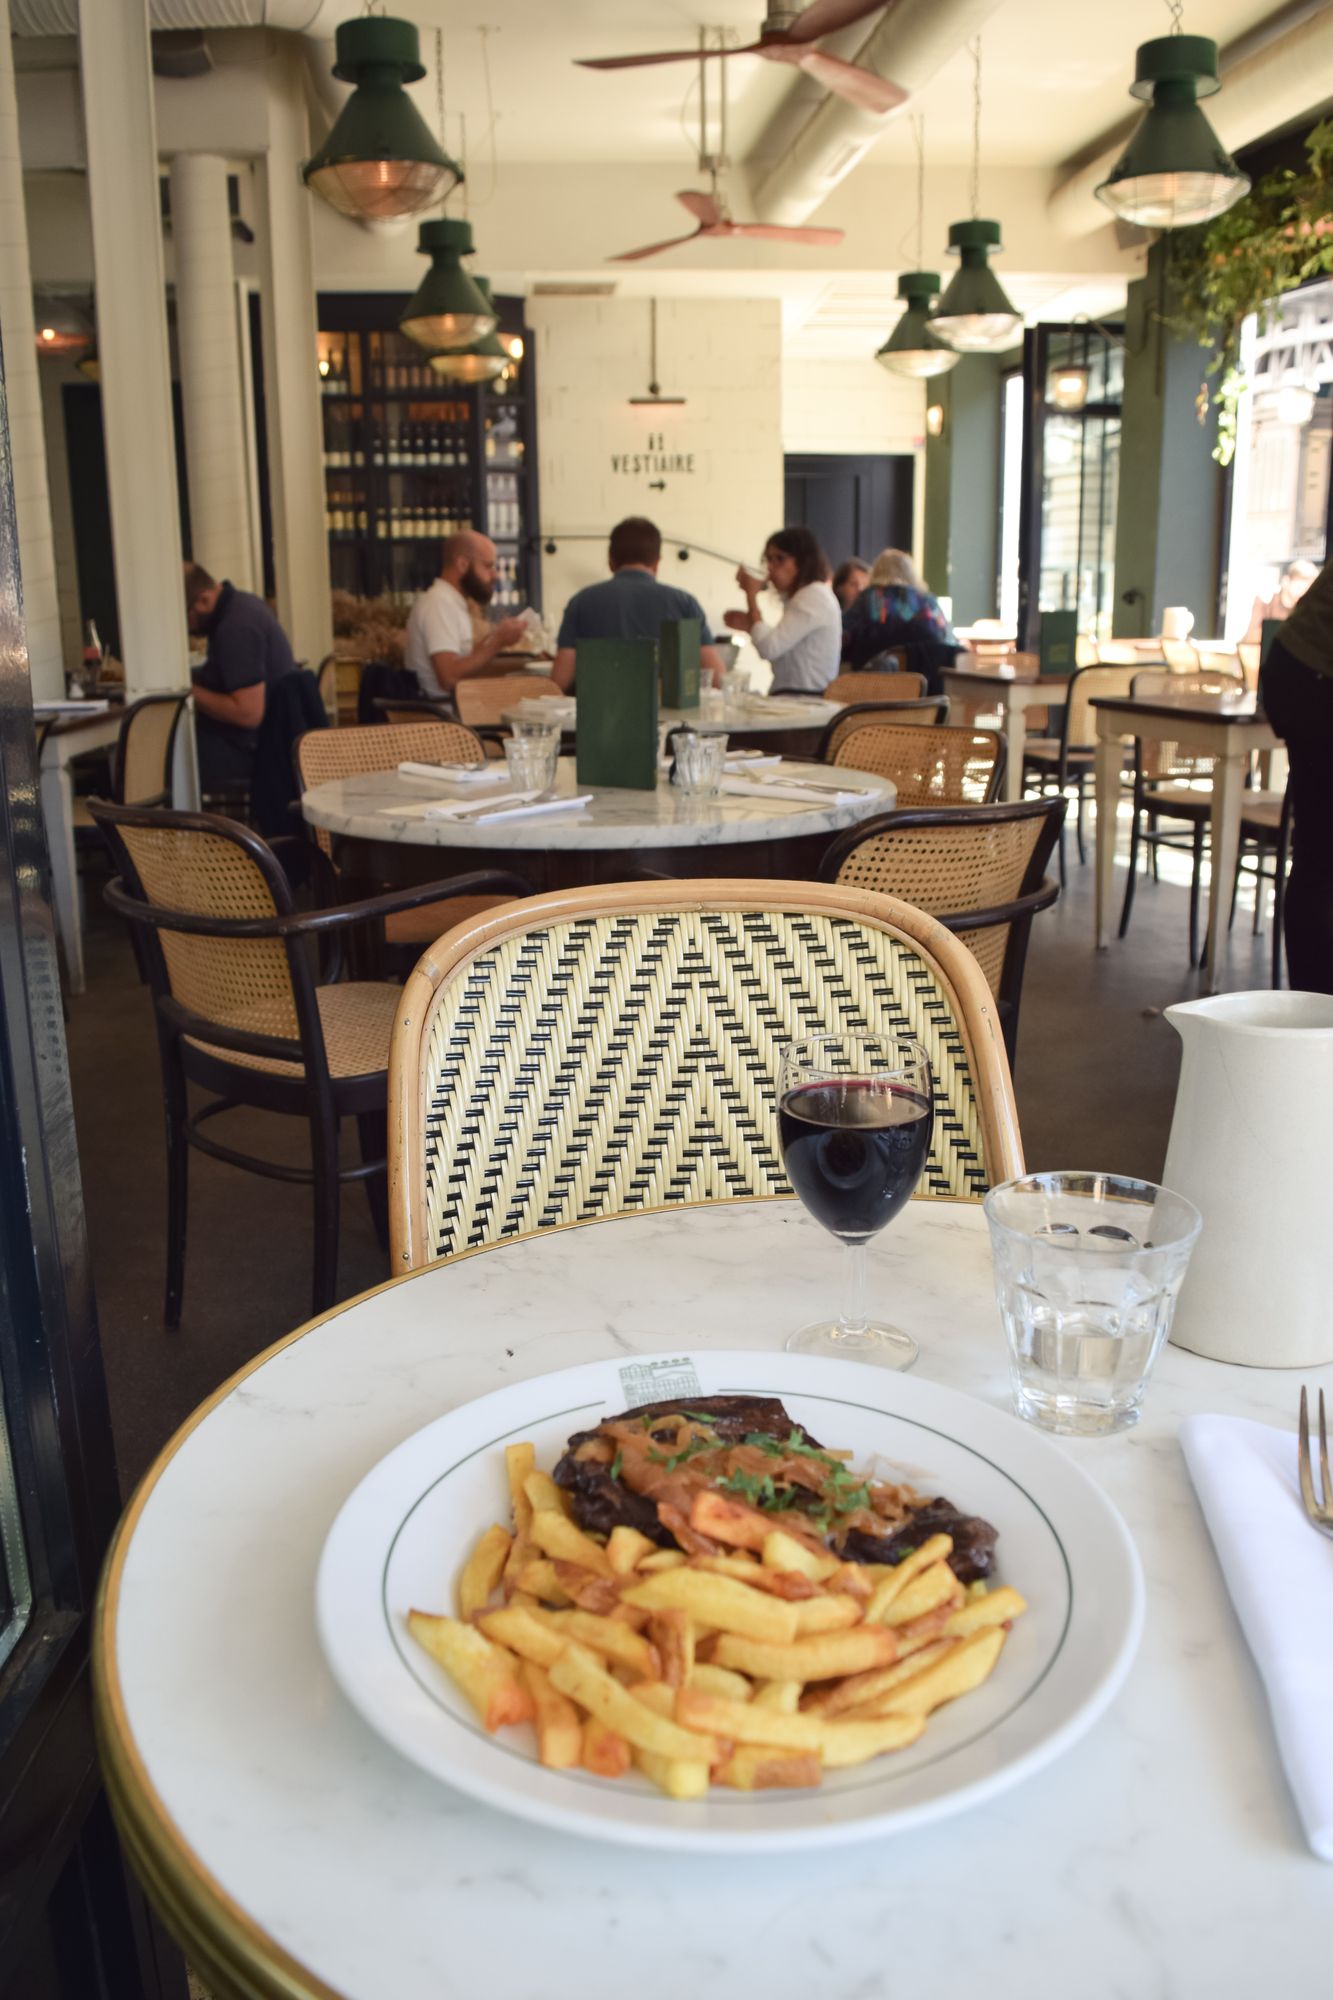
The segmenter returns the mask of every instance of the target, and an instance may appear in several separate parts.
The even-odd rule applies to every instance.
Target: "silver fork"
[[[1333,1536],[1333,1480],[1331,1476],[1325,1415],[1324,1391],[1320,1389],[1318,1409],[1319,1446],[1322,1500],[1316,1498],[1313,1476],[1307,1391],[1302,1385],[1300,1396],[1299,1417],[1299,1479],[1304,1509],[1311,1523],[1323,1533]]]

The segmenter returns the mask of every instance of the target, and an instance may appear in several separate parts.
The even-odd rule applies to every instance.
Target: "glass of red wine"
[[[815,1036],[789,1045],[783,1050],[778,1092],[779,1136],[788,1178],[810,1214],[845,1245],[845,1301],[839,1318],[809,1324],[788,1337],[787,1350],[850,1358],[905,1369],[917,1356],[916,1342],[902,1330],[867,1317],[865,1298],[866,1244],[898,1214],[916,1186],[928,1157],[933,1125],[932,1072],[925,1048],[910,1038],[851,1033]]]

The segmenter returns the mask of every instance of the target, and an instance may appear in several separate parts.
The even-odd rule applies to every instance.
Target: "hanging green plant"
[[[1240,365],[1241,328],[1248,315],[1257,315],[1262,329],[1271,323],[1281,296],[1313,278],[1333,272],[1333,119],[1315,126],[1304,141],[1309,162],[1304,172],[1282,169],[1264,177],[1235,205],[1207,224],[1170,233],[1169,265],[1174,307],[1167,320],[1172,332],[1214,351],[1206,376],[1217,379],[1210,398],[1206,386],[1199,395],[1199,421],[1206,421],[1210,399],[1218,415],[1218,441],[1213,456],[1226,465],[1234,454],[1238,403],[1246,384]]]

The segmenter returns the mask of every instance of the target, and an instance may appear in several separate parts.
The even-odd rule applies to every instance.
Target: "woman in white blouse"
[[[737,569],[736,580],[746,597],[746,611],[725,613],[727,627],[746,632],[759,655],[774,666],[773,693],[820,694],[839,673],[842,642],[842,610],[829,582],[829,567],[816,537],[805,527],[780,529],[768,539],[764,554],[768,583],[784,601],[783,615],[774,626],[761,617],[757,601],[763,585],[747,568]]]

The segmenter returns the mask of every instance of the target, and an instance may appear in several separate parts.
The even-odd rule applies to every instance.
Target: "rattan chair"
[[[921,699],[928,693],[925,676],[918,673],[856,671],[839,674],[822,692],[822,698],[828,701],[858,705],[870,702]]]
[[[111,791],[115,803],[142,805],[166,804],[170,801],[176,733],[189,696],[183,693],[149,695],[136,701],[124,710],[111,759]],[[73,823],[80,845],[101,846],[101,839],[85,796],[74,800]]]
[[[869,723],[839,744],[829,762],[873,773],[892,780],[897,788],[897,804],[904,806],[983,804],[997,798],[1005,770],[1006,740],[997,732],[930,724],[914,725]]]
[[[995,999],[1011,1067],[1014,1063],[1023,979],[1032,918],[1057,900],[1059,886],[1045,875],[1066,812],[1067,801],[1063,797],[1019,803],[889,812],[850,828],[832,843],[820,865],[819,878],[891,895],[926,911],[961,938],[980,966]]]
[[[298,788],[303,792],[319,784],[351,776],[396,770],[400,762],[479,764],[486,760],[478,735],[460,723],[429,719],[398,725],[351,726],[332,731],[313,731],[299,739],[294,751]],[[494,905],[493,896],[459,898],[449,889],[441,890],[448,902],[438,905],[427,902],[387,917],[383,929],[385,945],[394,948],[428,943],[442,932]],[[327,829],[309,827],[309,833],[328,857],[333,856],[333,840]],[[517,893],[529,893],[526,883]]]
[[[789,1194],[777,1137],[775,1087],[780,1045],[805,1034],[855,1029],[909,1033],[925,1043],[934,1065],[936,1117],[922,1194],[973,1200],[1022,1169],[1018,1122],[994,1001],[972,955],[929,916],[894,900],[839,886],[777,881],[698,880],[607,885],[534,898],[449,935],[423,957],[405,987],[394,1031],[390,1075],[390,1233],[394,1272],[559,1225],[691,1202]]]
[[[817,752],[820,761],[831,762],[835,751],[843,742],[869,723],[923,726],[946,723],[950,706],[948,697],[925,696],[902,701],[870,702],[847,706],[825,727]]]
[[[1100,665],[1078,668],[1069,680],[1059,737],[1029,737],[1024,746],[1024,788],[1034,780],[1039,793],[1075,791],[1077,803],[1076,832],[1080,864],[1086,860],[1084,832],[1085,783],[1095,764],[1095,720],[1090,703],[1094,696],[1114,697],[1131,694],[1137,667],[1133,664],[1105,664],[1107,650],[1104,646]],[[1062,825],[1059,842],[1059,870],[1062,887],[1066,880],[1065,839]]]
[[[91,811],[112,845],[121,872],[106,890],[108,903],[136,927],[144,942],[156,1017],[166,1113],[168,1168],[166,1325],[179,1326],[184,1282],[189,1148],[278,1180],[314,1187],[313,1312],[325,1311],[336,1300],[340,1191],[345,1180],[364,1180],[378,1228],[383,1229],[384,1122],[390,1031],[401,993],[397,985],[368,982],[317,985],[309,956],[310,939],[326,940],[442,895],[439,883],[304,915],[296,911],[285,874],[272,848],[246,827],[215,816],[94,803]],[[204,1122],[240,1104],[307,1119],[313,1164],[297,1168],[241,1152],[204,1133]],[[458,894],[523,892],[518,877],[479,872],[458,878]],[[358,1119],[361,1164],[342,1169],[338,1149],[340,1120]],[[212,1093],[210,1101],[191,1112],[188,1084]]]
[[[477,676],[458,681],[453,691],[460,721],[473,726],[499,724],[504,712],[525,700],[563,696],[564,692],[552,677],[524,672],[493,677]]]

